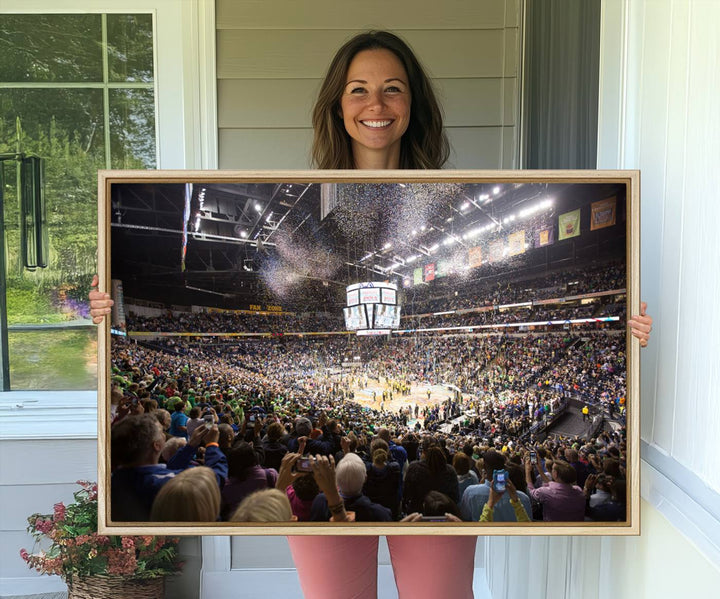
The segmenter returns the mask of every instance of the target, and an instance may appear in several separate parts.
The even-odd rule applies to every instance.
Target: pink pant
[[[378,536],[290,536],[288,540],[305,598],[310,599],[375,599],[377,595],[377,568]],[[399,599],[435,599],[441,597],[457,599],[473,599],[472,589],[475,551],[477,538],[473,536],[439,536],[388,536],[387,538]]]

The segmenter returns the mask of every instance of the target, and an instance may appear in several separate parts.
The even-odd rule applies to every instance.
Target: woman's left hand
[[[653,321],[652,317],[646,313],[647,306],[646,302],[641,302],[639,315],[634,315],[627,323],[633,335],[639,340],[641,347],[646,347],[649,339]]]

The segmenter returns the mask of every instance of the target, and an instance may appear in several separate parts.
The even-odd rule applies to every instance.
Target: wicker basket
[[[76,578],[68,583],[68,599],[164,599],[165,578],[161,577],[149,579],[135,579],[109,575],[107,576],[92,576],[84,578]]]

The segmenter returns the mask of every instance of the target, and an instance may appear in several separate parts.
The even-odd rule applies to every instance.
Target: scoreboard
[[[398,329],[400,325],[400,314],[401,310],[398,304],[397,286],[393,283],[383,282],[365,282],[351,285],[346,288],[346,306],[344,310],[346,329],[356,331],[358,335],[375,335],[388,334],[394,329]]]

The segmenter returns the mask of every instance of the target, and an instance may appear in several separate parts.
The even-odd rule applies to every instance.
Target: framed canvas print
[[[114,295],[113,315],[100,328],[99,448],[100,531],[112,534],[538,534],[639,534],[639,342],[628,334],[626,319],[639,305],[639,173],[635,171],[310,171],[286,172],[100,171],[100,288]]]

